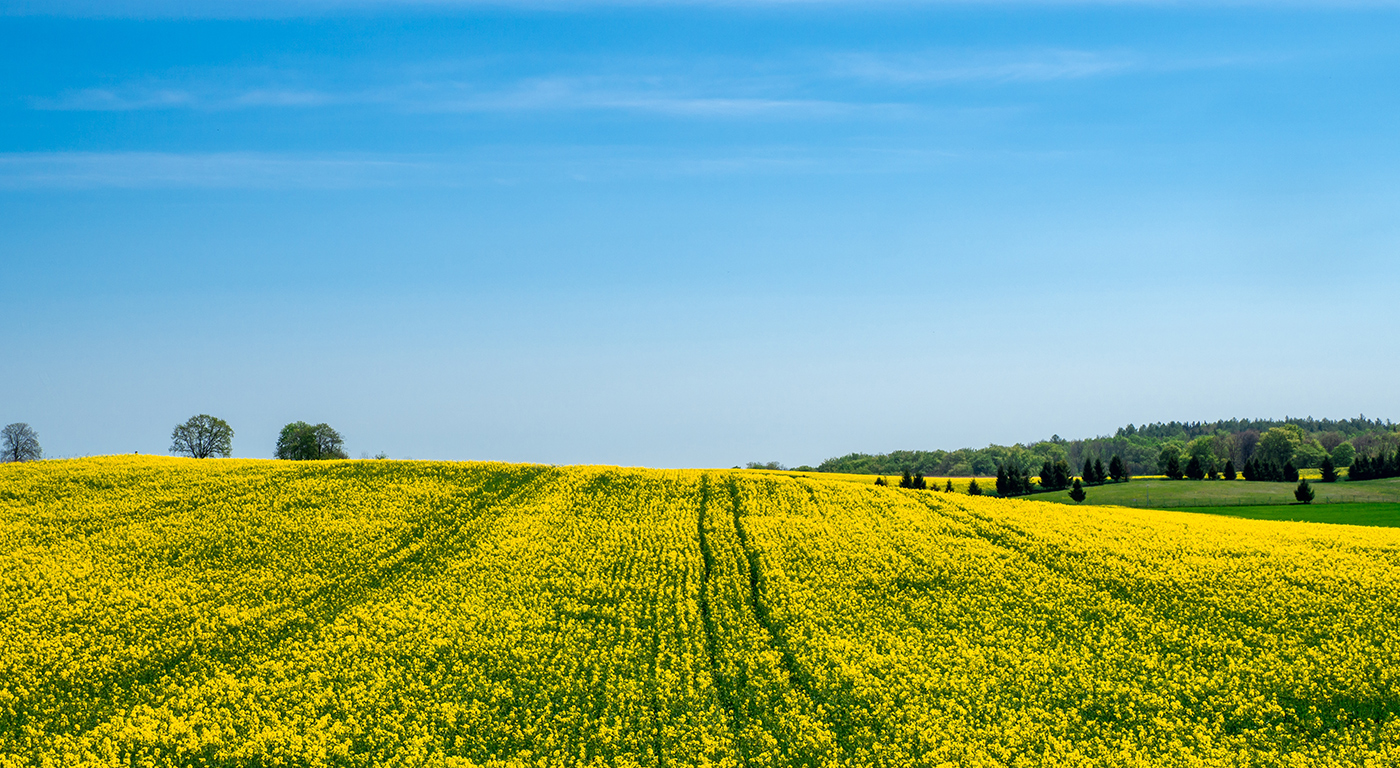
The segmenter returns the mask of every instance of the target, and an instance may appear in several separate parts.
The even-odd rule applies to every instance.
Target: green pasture
[[[1173,509],[1188,507],[1243,506],[1252,505],[1288,505],[1295,501],[1293,493],[1297,483],[1273,482],[1168,480],[1164,478],[1134,478],[1131,482],[1087,487],[1084,504],[1129,506],[1142,508]],[[1312,506],[1342,503],[1400,503],[1400,478],[1356,482],[1343,481],[1334,483],[1309,482],[1317,495]],[[1032,494],[1022,498],[1058,503],[1074,504],[1065,491]]]
[[[1319,505],[1315,503],[1311,504],[1236,506],[1216,506],[1173,508],[1173,511],[1191,512],[1261,520],[1293,521],[1383,527],[1400,527],[1400,503],[1338,503]]]

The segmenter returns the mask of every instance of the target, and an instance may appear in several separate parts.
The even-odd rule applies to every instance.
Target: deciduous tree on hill
[[[278,437],[275,458],[293,460],[344,459],[348,456],[343,449],[343,440],[339,433],[324,423],[312,425],[302,421],[298,421],[285,426]]]
[[[0,445],[0,461],[7,462],[13,462],[34,461],[42,458],[42,451],[37,434],[27,423],[13,423],[4,427],[0,432],[3,441]]]
[[[171,453],[187,455],[199,459],[215,456],[228,457],[231,453],[231,442],[234,432],[225,420],[200,413],[174,428],[172,435]]]

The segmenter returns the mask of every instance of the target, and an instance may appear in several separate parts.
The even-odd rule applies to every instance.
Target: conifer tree
[[[1094,467],[1095,483],[1100,485],[1105,483],[1107,479],[1104,466],[1100,458],[1096,458],[1094,462]]]
[[[1201,480],[1205,478],[1205,473],[1198,457],[1193,455],[1190,459],[1184,471],[1185,476],[1193,480]]]
[[[1300,479],[1294,494],[1296,500],[1304,504],[1309,504],[1314,500],[1315,494],[1306,479]]]
[[[1093,466],[1091,460],[1086,457],[1084,463],[1081,474],[1082,482],[1091,484],[1095,482],[1095,478]]]
[[[916,472],[910,487],[919,490],[927,490],[927,484],[922,472]]]
[[[1082,502],[1086,498],[1086,494],[1079,479],[1075,479],[1073,486],[1069,494],[1070,498],[1077,502]]]
[[[1334,483],[1337,479],[1337,475],[1334,463],[1330,455],[1324,457],[1321,466],[1321,481],[1325,483]]]
[[[1112,458],[1109,465],[1109,474],[1115,482],[1121,482],[1127,480],[1127,472],[1123,461],[1119,455],[1115,454]]]
[[[1165,469],[1165,473],[1167,477],[1174,480],[1181,480],[1183,475],[1181,468],[1179,458],[1173,453],[1168,459]]]
[[[996,490],[999,496],[1007,497],[1011,495],[1007,470],[1003,464],[997,464]]]
[[[1055,488],[1054,481],[1054,468],[1051,461],[1047,460],[1043,464],[1039,476],[1039,483],[1042,488],[1047,490]]]
[[[1237,479],[1237,474],[1235,466],[1232,459],[1227,459],[1224,470],[1224,479],[1232,481]]]
[[[910,471],[907,467],[903,472],[902,478],[899,485],[900,488],[913,488],[913,479]]]
[[[979,496],[983,494],[980,487],[977,483],[975,478],[972,478],[969,483],[968,492],[967,490],[968,495]]]
[[[955,491],[954,487],[952,483],[951,479],[947,479],[944,491],[950,493]]]
[[[887,486],[888,484],[884,477],[880,476],[875,481],[874,485],[879,486]]]
[[[1297,468],[1296,469],[1291,460],[1284,465],[1282,472],[1282,480],[1286,482],[1293,482],[1299,480],[1299,474]]]

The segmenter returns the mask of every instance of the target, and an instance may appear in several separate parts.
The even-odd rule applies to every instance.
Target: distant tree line
[[[1400,477],[1400,448],[1393,455],[1382,453],[1372,456],[1357,456],[1351,466],[1348,475],[1349,480],[1367,480]]]
[[[1085,459],[1080,476],[1076,477],[1066,460],[1046,461],[1042,464],[1039,476],[1033,480],[1025,466],[1014,458],[997,466],[996,485],[998,495],[1007,497],[1024,495],[1040,491],[1052,491],[1072,488],[1071,497],[1080,502],[1084,497],[1083,486],[1102,485],[1109,482],[1128,482],[1131,476],[1121,456],[1113,455],[1106,469],[1101,459]]]
[[[906,468],[897,487],[908,489],[919,490],[930,490],[951,493],[956,492],[951,479],[946,480],[944,487],[939,488],[936,482],[930,485],[925,477],[920,473],[912,473]],[[975,478],[970,480],[967,491],[967,495],[982,495],[982,491]],[[877,476],[874,485],[885,487],[889,485],[883,476]]]
[[[1013,461],[1029,468],[1041,467],[1047,461],[1065,460],[1070,467],[1081,467],[1086,459],[1108,463],[1113,455],[1119,456],[1128,475],[1167,474],[1161,460],[1165,448],[1174,447],[1183,477],[1193,455],[1198,459],[1203,477],[1209,477],[1212,469],[1221,476],[1228,461],[1238,470],[1253,458],[1264,436],[1271,430],[1287,426],[1297,427],[1298,442],[1292,446],[1294,454],[1276,462],[1280,468],[1291,459],[1298,469],[1321,467],[1323,457],[1331,457],[1336,467],[1349,467],[1355,454],[1393,453],[1400,448],[1400,425],[1363,416],[1352,419],[1227,420],[1211,422],[1169,422],[1119,428],[1114,435],[1080,440],[1065,440],[1057,436],[1035,443],[952,450],[897,451],[886,454],[853,453],[822,462],[814,471],[890,475],[899,475],[905,467],[928,476],[989,476]]]
[[[1369,479],[1381,476],[1372,467],[1390,464],[1389,452],[1399,441],[1394,427],[1384,432],[1363,432],[1349,440],[1340,440],[1336,432],[1313,437],[1297,424],[1287,423],[1269,429],[1255,439],[1250,435],[1253,445],[1240,465],[1232,458],[1224,458],[1216,449],[1218,440],[1208,437],[1198,437],[1185,444],[1169,440],[1160,450],[1157,462],[1157,471],[1171,479],[1218,479],[1234,480],[1241,474],[1246,481],[1271,482],[1299,482],[1301,468],[1319,468],[1322,482],[1336,482],[1339,478],[1338,468],[1351,467],[1347,477],[1352,480]],[[1358,456],[1356,443],[1366,447],[1381,446],[1374,459],[1364,455]]]

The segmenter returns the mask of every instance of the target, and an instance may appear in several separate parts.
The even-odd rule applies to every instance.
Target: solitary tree
[[[187,455],[199,459],[215,456],[229,457],[231,451],[231,441],[234,433],[230,426],[222,419],[204,414],[200,414],[175,427],[172,433],[171,453]]]
[[[38,460],[42,458],[42,451],[37,434],[27,423],[13,423],[4,427],[0,432],[3,436],[3,443],[0,447],[4,454],[0,456],[0,461],[7,462],[18,462]]]
[[[898,487],[905,488],[914,488],[914,483],[910,469],[906,468],[903,472],[902,478]]]
[[[1069,493],[1070,498],[1077,502],[1082,502],[1086,497],[1086,493],[1083,488],[1080,479],[1075,479],[1072,488]]]
[[[883,476],[878,476],[873,485],[880,486],[887,486],[888,484]]]
[[[982,491],[975,478],[972,478],[969,483],[967,494],[975,496],[982,495]]]
[[[954,487],[952,483],[951,479],[947,479],[944,491],[949,493],[954,492]]]
[[[1321,464],[1321,481],[1325,483],[1334,483],[1337,479],[1337,475],[1335,465],[1330,455],[1325,456]]]
[[[1306,479],[1300,479],[1297,487],[1294,493],[1296,500],[1304,504],[1309,504],[1314,500],[1315,494]]]
[[[344,459],[348,456],[343,449],[343,439],[336,431],[324,423],[313,425],[299,421],[287,425],[281,430],[276,447],[276,457],[280,459],[301,460]]]

